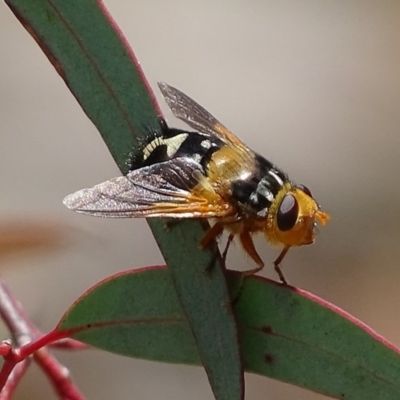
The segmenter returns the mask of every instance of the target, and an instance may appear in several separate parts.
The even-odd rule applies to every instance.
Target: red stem
[[[23,376],[30,364],[30,360],[27,359],[22,362],[15,366],[15,367],[9,375],[6,383],[0,393],[0,400],[11,400],[14,392],[19,382]]]
[[[57,392],[60,399],[69,400],[84,400],[84,398],[77,388],[70,379],[70,375],[67,368],[60,368],[60,365],[56,359],[50,354],[46,348],[42,348],[34,353],[34,358],[37,363],[44,372],[48,377],[51,382],[54,389]]]
[[[23,310],[19,302],[14,298],[6,285],[0,280],[0,315],[3,320],[9,329],[15,340],[19,346],[23,345],[34,339],[36,332],[33,332],[32,325]]]
[[[35,360],[45,373],[61,399],[66,400],[84,400],[83,396],[69,378],[68,370],[55,359],[44,346],[48,346],[53,344],[59,340],[65,339],[68,332],[60,332],[54,330],[45,335],[39,337],[40,331],[32,324],[23,310],[20,304],[13,296],[5,284],[0,279],[0,315],[8,327],[16,345],[14,349],[5,340],[0,346],[0,352],[4,359],[4,363],[0,373],[0,400],[10,400],[18,383],[24,374],[28,367],[30,362],[28,358],[33,355]],[[65,341],[62,345],[66,348],[80,348],[78,342],[74,341]]]
[[[63,350],[84,350],[89,348],[89,346],[83,343],[73,339],[67,338],[58,341],[54,343],[49,344],[50,348],[55,348]]]

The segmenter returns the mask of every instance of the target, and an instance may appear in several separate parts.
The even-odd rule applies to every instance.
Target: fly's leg
[[[247,232],[242,232],[239,236],[241,243],[243,247],[246,252],[257,265],[257,267],[253,269],[245,271],[240,275],[240,279],[238,285],[237,292],[232,294],[233,303],[235,303],[239,298],[243,288],[244,281],[247,277],[252,275],[258,272],[264,268],[264,263],[258,254],[255,248],[251,235]]]
[[[240,233],[240,239],[244,249],[247,253],[254,261],[259,267],[244,272],[244,276],[252,275],[258,272],[264,268],[264,263],[258,254],[255,248],[251,235],[247,232]],[[286,246],[274,262],[275,271],[276,271],[283,285],[287,285],[287,282],[281,269],[280,264],[284,258],[289,249],[289,246]]]
[[[249,232],[245,231],[240,234],[240,240],[243,247],[246,252],[257,265],[257,267],[253,269],[244,272],[244,276],[247,276],[252,275],[258,272],[264,268],[264,263],[258,254],[256,250],[254,245],[253,240]]]
[[[280,265],[282,261],[287,253],[290,247],[291,246],[286,246],[281,252],[277,258],[274,262],[275,271],[276,271],[283,285],[287,285],[287,282],[285,278],[281,268]]]
[[[223,225],[218,222],[217,222],[208,230],[203,238],[200,243],[200,248],[204,249],[205,248],[209,246],[213,241],[215,239],[221,235],[224,229]],[[216,252],[207,269],[207,272],[211,273],[215,266],[216,261],[218,256],[218,253]],[[225,263],[225,258],[223,258],[223,259]]]
[[[218,237],[222,234],[224,228],[223,227],[219,222],[217,222],[210,228],[208,230],[203,238],[200,243],[200,248],[204,249],[210,245],[212,241]]]
[[[222,258],[224,262],[225,266],[226,264],[226,259],[229,248],[233,240],[234,236],[233,232],[232,234],[231,232],[228,237],[228,239],[224,250],[222,254]]]

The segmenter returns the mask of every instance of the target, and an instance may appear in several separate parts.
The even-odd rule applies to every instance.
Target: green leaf
[[[357,400],[392,400],[400,398],[400,351],[359,321],[337,308],[306,292],[280,285],[266,279],[252,277],[246,279],[235,303],[234,311],[238,318],[244,362],[246,370],[298,385],[338,399]],[[66,313],[56,329],[90,345],[128,356],[177,363],[199,364],[200,362],[193,336],[179,302],[168,271],[163,267],[155,267],[136,271],[129,271],[105,280],[84,294]],[[231,286],[235,288],[241,280],[238,274],[230,272]]]
[[[160,131],[159,118],[161,114],[137,61],[128,45],[119,34],[101,2],[93,0],[7,0],[6,2],[17,17],[41,47],[82,107],[84,111],[97,127],[121,171],[126,174],[128,167],[127,161],[134,151],[137,139],[144,136],[149,130]],[[196,221],[188,221],[169,228],[162,220],[152,220],[149,224],[168,265],[181,304],[184,309],[194,336],[200,357],[208,375],[214,393],[217,399],[239,400],[243,398],[243,371],[240,355],[235,317],[225,305],[231,303],[220,257],[216,257],[216,247],[201,251],[198,246],[207,226]],[[210,271],[210,265],[215,265]]]

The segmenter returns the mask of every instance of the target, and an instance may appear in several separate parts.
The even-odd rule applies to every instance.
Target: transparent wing
[[[217,217],[231,215],[233,211],[232,206],[226,202],[218,195],[202,172],[201,166],[196,162],[188,158],[178,158],[161,163],[141,168],[133,171],[124,176],[115,178],[88,189],[81,190],[66,197],[63,202],[66,207],[78,212],[95,216],[108,217],[163,217],[186,218]]]
[[[185,94],[177,89],[163,82],[158,82],[158,85],[165,100],[175,117],[181,119],[194,129],[211,136],[216,136],[227,144],[232,144],[248,150],[248,147],[205,109]]]

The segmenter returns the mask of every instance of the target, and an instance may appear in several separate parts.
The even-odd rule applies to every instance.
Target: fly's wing
[[[141,168],[133,171],[124,176],[118,177],[102,183],[89,189],[84,189],[66,197],[63,202],[68,208],[78,212],[95,216],[108,217],[162,217],[185,218],[205,218],[226,216],[232,214],[233,210],[231,205],[223,200],[216,192],[203,173],[200,164],[188,158],[178,158],[161,163]]]
[[[249,151],[248,147],[207,111],[201,106],[182,92],[175,88],[163,82],[158,82],[158,85],[163,96],[167,104],[171,110],[174,116],[182,120],[194,129],[211,136],[216,136],[226,144],[231,144],[238,146],[247,151]]]

